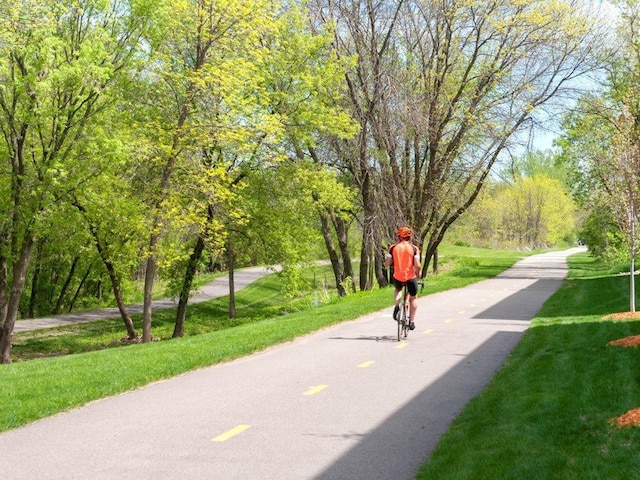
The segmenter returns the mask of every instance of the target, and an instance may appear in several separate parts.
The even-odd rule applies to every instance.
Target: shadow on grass
[[[542,308],[538,316],[551,318],[572,316],[576,317],[597,315],[604,316],[612,313],[629,311],[629,276],[611,276],[585,279],[581,278],[568,279],[551,299]]]

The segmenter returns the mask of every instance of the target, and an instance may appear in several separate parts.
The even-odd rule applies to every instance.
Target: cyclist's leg
[[[414,323],[418,306],[417,297],[417,287],[418,289],[417,279],[413,279],[407,283],[407,287],[410,299],[409,301],[410,305],[409,317],[410,321],[410,328],[413,330],[415,327],[415,323]]]
[[[414,321],[416,317],[417,308],[418,308],[417,296],[411,296],[410,299],[410,323],[411,329],[415,329],[415,325]]]
[[[394,320],[399,320],[399,306],[402,299],[403,283],[393,279],[394,284],[395,288],[394,297],[394,303],[395,303],[393,315]]]

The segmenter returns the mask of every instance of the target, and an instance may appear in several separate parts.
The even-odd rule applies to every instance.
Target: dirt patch
[[[619,428],[632,427],[636,427],[640,426],[640,408],[630,410],[619,417],[614,418],[609,422],[613,425]]]
[[[640,312],[617,312],[603,317],[604,320],[622,321],[633,320],[640,320]],[[633,347],[640,346],[640,335],[636,335],[608,342],[608,345],[612,346]]]
[[[607,345],[614,346],[631,347],[635,347],[640,346],[640,335],[634,335],[636,336],[631,336],[616,340],[610,341]]]

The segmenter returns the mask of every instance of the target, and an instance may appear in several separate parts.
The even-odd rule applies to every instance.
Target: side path
[[[95,310],[31,319],[20,320],[16,322],[14,332],[18,332],[56,327],[66,325],[121,317],[117,306]],[[190,304],[198,303],[221,297],[229,294],[229,285],[228,274],[200,288],[197,294],[189,300]],[[240,290],[256,280],[273,272],[273,268],[263,267],[253,267],[236,270],[234,277],[235,291]],[[177,308],[177,301],[173,299],[160,299],[152,302],[153,311],[173,308]],[[128,312],[132,315],[143,313],[143,304],[127,305]]]
[[[176,479],[277,480],[396,480],[413,479],[455,417],[473,397],[482,392],[512,351],[544,302],[560,287],[567,272],[566,257],[582,248],[527,257],[499,276],[458,289],[421,297],[416,326],[406,341],[396,342],[396,327],[389,308],[317,332],[241,359],[202,369],[100,401],[0,434],[0,452],[10,461],[3,464],[3,476],[12,480],[101,479],[171,480]]]

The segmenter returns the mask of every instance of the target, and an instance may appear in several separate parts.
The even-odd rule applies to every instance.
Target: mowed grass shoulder
[[[506,363],[485,391],[471,402],[452,424],[418,477],[424,479],[621,479],[640,478],[640,427],[619,428],[612,420],[640,406],[640,349],[607,345],[611,341],[640,334],[640,321],[612,321],[605,318],[608,314],[627,311],[629,307],[629,277],[600,267],[587,253],[569,257],[571,269],[568,279],[543,307]]]
[[[392,306],[391,289],[379,289],[338,298],[330,291],[313,289],[296,299],[286,299],[281,295],[279,277],[275,274],[255,282],[236,294],[237,318],[228,319],[228,297],[189,306],[185,338],[170,340],[176,311],[160,311],[153,314],[153,334],[159,341],[141,345],[122,345],[124,332],[121,320],[108,320],[44,330],[16,334],[14,345],[16,360],[13,364],[0,366],[0,390],[4,394],[0,413],[0,432],[102,398],[114,395],[192,370],[231,360],[295,338],[304,334]],[[459,287],[494,276],[526,255],[518,252],[471,249],[450,246],[441,250],[442,274],[428,277],[423,294]],[[306,272],[309,280],[331,278],[331,270],[316,267]],[[134,317],[134,322],[139,325],[140,317]]]

